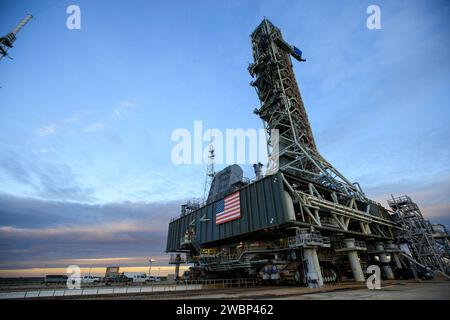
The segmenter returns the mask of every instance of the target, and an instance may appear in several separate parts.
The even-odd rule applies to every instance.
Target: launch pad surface
[[[86,294],[78,295],[55,296],[45,295],[24,297],[28,299],[47,299],[82,300],[176,300],[182,299],[191,300],[265,300],[450,300],[450,282],[442,279],[430,281],[406,280],[396,280],[384,281],[380,290],[368,290],[365,284],[351,281],[325,286],[321,288],[311,288],[295,286],[262,286],[221,288],[218,283],[215,289],[211,286],[192,286],[186,287],[180,284],[173,290],[151,290],[144,290],[140,292],[131,287],[116,287],[110,294],[95,294],[91,288]],[[3,291],[3,298],[7,298],[7,293]],[[11,298],[20,300],[18,296]]]

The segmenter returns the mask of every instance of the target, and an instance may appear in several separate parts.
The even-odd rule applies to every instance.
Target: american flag
[[[240,218],[240,197],[239,192],[235,192],[221,200],[216,204],[216,225],[222,224],[236,219]]]

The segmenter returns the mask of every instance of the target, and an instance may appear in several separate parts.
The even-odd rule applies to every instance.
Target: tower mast
[[[15,27],[13,31],[7,34],[3,37],[0,37],[0,61],[3,57],[7,56],[9,57],[7,53],[8,49],[12,48],[13,46],[14,41],[15,43],[17,33],[34,17],[30,14],[28,14],[25,18],[21,20],[19,24]]]
[[[208,195],[215,173],[214,169],[215,157],[215,151],[213,143],[213,140],[210,141],[208,152],[208,161],[206,174],[205,181],[203,198],[203,202],[206,202]]]
[[[318,183],[335,190],[343,193],[351,198],[356,198],[363,201],[367,200],[364,194],[360,188],[345,178],[342,174],[320,155],[315,143],[312,131],[294,73],[290,56],[299,61],[305,61],[300,50],[284,41],[280,30],[271,23],[268,19],[264,19],[251,36],[254,62],[248,68],[251,76],[255,78],[251,83],[256,89],[260,102],[260,107],[254,111],[263,121],[267,133],[269,147],[273,143],[271,133],[273,129],[278,130],[279,136],[279,167],[280,171]]]

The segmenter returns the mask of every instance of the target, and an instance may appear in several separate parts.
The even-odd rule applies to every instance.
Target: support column
[[[403,268],[400,258],[399,251],[398,251],[399,249],[397,245],[393,244],[392,240],[387,243],[392,250],[391,255],[391,259],[394,263],[397,269],[399,269]]]
[[[317,254],[317,248],[304,248],[303,251],[307,269],[306,280],[309,288],[323,287],[323,280]]]
[[[378,253],[379,258],[382,265],[383,272],[386,278],[390,280],[396,279],[395,278],[386,255],[384,252],[385,251],[384,248],[383,243],[379,242],[377,243],[375,243],[376,250],[381,253]]]
[[[176,282],[179,278],[179,272],[180,266],[181,265],[177,264],[175,266],[175,274],[174,279]]]
[[[175,264],[175,279],[174,279],[175,281],[179,280],[179,272],[180,268],[181,256],[182,255],[178,254],[177,253],[176,260],[178,263]]]
[[[347,253],[353,275],[355,281],[359,282],[363,282],[365,281],[364,274],[362,270],[357,251],[355,247],[355,239],[351,238],[348,238],[343,240],[345,244],[347,249],[355,249],[353,250],[348,250]]]
[[[396,266],[396,268],[401,269],[403,267],[400,260],[398,253],[392,253],[391,256],[392,257],[394,262]]]
[[[313,256],[314,263],[315,269],[318,273],[319,277],[318,281],[319,287],[323,287],[324,283],[323,281],[323,277],[321,273],[321,270],[318,258],[317,249],[314,249]]]

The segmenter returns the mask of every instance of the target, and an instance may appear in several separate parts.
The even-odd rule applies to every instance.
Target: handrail
[[[5,299],[16,299],[65,297],[100,295],[122,294],[163,293],[163,292],[182,291],[190,291],[206,289],[219,289],[246,286],[255,286],[258,284],[255,278],[237,278],[235,279],[223,279],[201,280],[179,280],[178,282],[161,284],[156,284],[127,287],[108,287],[95,288],[69,289],[54,289],[50,290],[46,289],[42,290],[15,291],[9,292],[0,292],[0,300]]]

